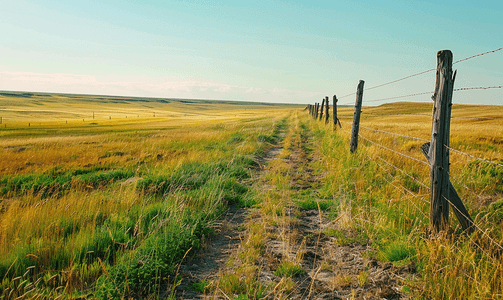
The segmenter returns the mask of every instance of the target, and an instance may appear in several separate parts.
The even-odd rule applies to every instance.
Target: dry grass
[[[429,230],[429,167],[420,150],[421,141],[370,130],[364,127],[430,140],[431,136],[431,104],[403,103],[363,108],[360,134],[374,143],[360,137],[358,153],[349,153],[349,133],[351,126],[352,108],[340,108],[343,129],[334,133],[331,127],[317,121],[311,121],[311,125],[320,138],[327,183],[325,190],[340,197],[341,224],[356,229],[360,234],[373,241],[373,246],[377,248],[379,258],[393,261],[398,265],[406,264],[412,260],[416,262],[423,282],[406,281],[413,289],[414,296],[438,299],[490,299],[501,298],[503,291],[501,276],[503,268],[501,257],[503,241],[502,205],[503,191],[501,187],[503,172],[500,168],[451,151],[451,180],[480,229],[468,236],[461,232],[459,224],[451,212],[449,234],[445,237],[431,236]],[[500,163],[503,162],[503,106],[474,106],[454,105],[452,114],[450,146],[474,156]],[[416,159],[411,159],[385,149],[379,145]],[[365,281],[361,274],[360,285]]]
[[[208,187],[192,192],[180,188],[167,195],[153,195],[139,191],[136,187],[137,181],[148,177],[167,176],[194,163],[204,166],[221,161],[230,164],[238,157],[252,158],[267,145],[259,139],[259,135],[271,135],[275,122],[291,111],[283,107],[205,103],[185,103],[173,101],[169,103],[129,102],[112,103],[108,100],[89,98],[78,99],[59,96],[22,98],[0,96],[0,108],[5,126],[0,126],[0,179],[4,188],[10,179],[25,176],[48,178],[81,172],[96,174],[118,171],[128,173],[126,178],[84,185],[72,174],[69,182],[51,189],[3,189],[0,198],[0,259],[2,275],[1,290],[16,297],[29,290],[32,297],[38,293],[47,297],[81,295],[100,275],[105,274],[124,256],[130,258],[143,239],[154,236],[157,229],[148,228],[141,222],[166,222],[158,219],[161,213],[172,213],[170,220],[183,222],[185,210],[192,210],[215,217],[225,201],[222,178],[209,179]],[[111,237],[114,251],[101,254],[78,252],[101,234]],[[26,272],[17,267],[30,263],[36,267]],[[32,291],[16,282],[20,271],[22,284],[30,284]],[[251,244],[259,246],[261,240],[251,235]],[[136,245],[122,238],[129,235],[134,236]],[[147,219],[144,214],[160,211]],[[94,110],[95,120],[88,120]],[[154,110],[157,117],[149,115]]]

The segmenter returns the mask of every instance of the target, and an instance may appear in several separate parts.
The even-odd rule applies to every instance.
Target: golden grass
[[[501,298],[503,287],[501,277],[503,266],[501,258],[503,225],[501,221],[502,209],[489,203],[499,203],[503,197],[500,186],[502,178],[501,167],[481,162],[471,157],[451,151],[451,179],[453,183],[479,228],[468,237],[460,231],[459,224],[451,212],[448,236],[434,236],[429,233],[429,200],[430,170],[420,149],[424,141],[369,130],[364,127],[429,140],[431,136],[431,104],[411,103],[395,103],[376,107],[363,107],[360,134],[372,143],[360,137],[358,150],[354,154],[349,153],[349,132],[351,128],[353,108],[339,108],[343,128],[334,133],[332,127],[311,119],[311,128],[321,136],[320,144],[323,154],[322,163],[326,172],[326,189],[339,197],[341,219],[346,227],[353,227],[375,243],[379,258],[387,260],[391,255],[389,249],[404,250],[413,255],[396,264],[406,264],[412,259],[416,261],[423,278],[421,282],[405,281],[407,285],[412,286],[415,296],[436,299],[492,299]],[[474,156],[499,163],[503,163],[503,106],[453,105],[450,146]]]
[[[0,111],[4,124],[0,125],[0,180],[22,175],[38,176],[52,172],[61,172],[99,168],[106,170],[128,170],[134,174],[132,178],[107,184],[99,188],[82,186],[73,181],[67,192],[53,196],[30,192],[20,193],[10,191],[0,196],[0,257],[4,260],[15,261],[16,253],[38,253],[33,258],[34,265],[38,265],[58,254],[58,249],[68,249],[69,253],[88,242],[94,235],[99,217],[104,215],[111,223],[116,218],[123,218],[130,211],[146,209],[158,201],[155,197],[142,194],[136,188],[136,181],[145,176],[168,175],[175,170],[191,163],[207,163],[231,159],[241,155],[253,157],[261,144],[257,137],[262,134],[269,135],[276,121],[290,112],[290,108],[279,106],[219,104],[215,103],[183,103],[174,101],[169,103],[132,102],[120,103],[107,103],[91,97],[78,99],[61,96],[22,98],[0,96]],[[52,270],[52,275],[58,274],[58,291],[42,292],[48,295],[72,294],[73,288],[81,289],[87,287],[113,262],[89,261],[87,266],[70,266],[60,270]],[[172,210],[181,212],[190,205],[212,210],[206,203],[191,203],[191,195],[184,196],[168,195],[167,204],[173,203]],[[9,278],[3,278],[0,284],[13,290],[15,283]],[[63,232],[63,224],[74,223],[73,232]],[[129,247],[118,242],[118,247]],[[37,267],[36,273],[45,271]],[[157,117],[149,115],[154,110]],[[91,119],[94,110],[96,119]],[[21,289],[14,294],[20,296]],[[222,197],[218,195],[208,195],[212,197]]]

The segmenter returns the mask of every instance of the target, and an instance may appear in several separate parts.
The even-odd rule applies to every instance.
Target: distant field
[[[182,118],[187,121],[216,120],[239,118],[256,115],[256,110],[301,107],[297,105],[289,105],[235,101],[198,100],[186,99],[150,98],[106,96],[38,93],[12,92],[0,91],[0,115],[3,119],[3,124],[15,126],[25,126],[29,123],[40,125],[57,125],[56,121],[67,122],[72,125],[79,124],[83,119],[88,123],[101,121],[101,125],[119,124],[151,121],[150,118],[178,119]]]

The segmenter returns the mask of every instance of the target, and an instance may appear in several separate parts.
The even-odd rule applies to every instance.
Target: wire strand
[[[375,86],[365,89],[368,90],[366,91],[370,90],[384,86],[398,82],[404,80],[414,77],[431,72],[436,70],[436,68],[432,68],[432,69],[427,70],[414,74],[408,76],[395,80],[385,83]]]
[[[430,142],[430,140],[420,138],[404,135],[394,133],[380,130],[371,128],[369,127],[361,126],[360,124],[360,128],[363,128],[369,130],[386,134],[398,136],[408,138],[417,140],[422,141]]]
[[[385,163],[399,171],[407,176],[418,183],[425,188],[429,190],[431,190],[431,188],[426,185],[402,169],[396,166],[382,158],[383,157],[377,156],[377,158],[381,160]]]
[[[431,166],[426,162],[410,156],[397,151],[389,148],[380,144],[365,137],[360,134],[358,134],[358,136],[369,142],[387,150],[402,156],[416,161],[426,165],[429,166]]]
[[[443,197],[444,199],[450,203],[452,207],[453,207],[461,214],[477,229],[484,235],[486,235],[487,238],[496,245],[503,250],[503,246],[502,246],[492,238],[483,230],[473,221],[471,221],[469,217],[468,217],[459,210],[449,199],[444,196]]]
[[[486,52],[471,56],[457,61],[453,63],[453,65],[458,63],[461,62],[469,60],[473,58],[481,56],[492,53],[502,50],[503,50],[503,47],[490,51]]]
[[[498,166],[503,167],[503,164],[493,162],[476,156],[466,153],[456,149],[454,149],[448,146],[444,145],[446,148],[457,153],[462,154],[466,156],[468,156],[475,159],[482,161]]]
[[[499,85],[501,86],[497,86],[481,87],[475,87],[461,88],[457,88],[452,91],[458,91],[475,90],[480,90],[495,89],[499,89],[503,87],[503,86]]]

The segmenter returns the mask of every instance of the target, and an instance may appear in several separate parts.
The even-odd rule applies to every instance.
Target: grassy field
[[[478,227],[472,235],[463,234],[450,208],[450,229],[446,236],[433,236],[429,230],[429,168],[419,148],[425,142],[403,136],[415,137],[429,140],[431,136],[431,115],[432,105],[415,103],[396,103],[376,107],[367,107],[363,109],[359,150],[354,154],[349,153],[348,148],[352,116],[352,108],[341,108],[340,113],[343,128],[334,133],[331,128],[318,121],[311,121],[320,135],[323,160],[327,169],[327,192],[349,200],[340,211],[346,211],[352,228],[371,242],[376,249],[375,255],[382,260],[402,265],[414,260],[422,276],[422,281],[410,284],[418,298],[437,299],[501,299],[503,295],[503,265],[501,256],[503,248],[503,168],[454,151],[450,155],[450,178]],[[480,158],[503,164],[503,106],[453,105],[450,147]],[[398,136],[376,131],[374,129],[404,135]]]
[[[214,101],[126,99],[105,97],[58,95],[2,95],[0,99],[0,113],[4,119],[0,131],[1,150],[0,169],[0,297],[11,299],[22,296],[52,299],[58,296],[65,298],[86,297],[106,298],[133,295],[144,297],[155,295],[163,283],[172,282],[175,268],[188,249],[198,249],[202,236],[210,232],[212,222],[231,204],[246,205],[248,188],[246,184],[258,167],[256,157],[265,151],[275,139],[275,127],[291,111],[291,107],[245,103],[218,103]]]
[[[284,299],[295,289],[294,277],[306,273],[294,259],[282,261],[273,273],[282,279],[277,283],[259,282],[257,264],[274,234],[269,233],[271,227],[287,228],[298,217],[285,214],[288,207],[316,209],[338,227],[322,234],[338,237],[339,244],[364,244],[373,247],[367,256],[399,266],[414,266],[420,276],[400,279],[403,293],[411,298],[430,299],[499,299],[503,297],[502,233],[503,229],[503,168],[456,152],[451,153],[451,179],[479,228],[470,236],[462,232],[452,215],[449,233],[435,237],[429,230],[429,169],[420,150],[422,142],[405,136],[429,140],[431,133],[431,104],[398,103],[374,107],[364,107],[360,131],[362,137],[357,153],[349,153],[349,134],[353,108],[339,108],[342,128],[334,131],[331,125],[311,118],[298,106],[290,106],[190,100],[129,98],[102,96],[30,94],[0,92],[0,113],[3,118],[0,130],[0,298],[72,299],[145,298],[174,295],[174,289],[165,289],[184,279],[176,277],[179,264],[188,253],[201,247],[214,224],[231,204],[251,208],[251,218],[243,227],[246,237],[228,265],[234,265],[214,282],[201,282],[203,292],[222,291],[239,299],[254,299],[269,295]],[[503,163],[503,108],[496,106],[453,106],[450,147],[494,162]],[[340,277],[333,288],[365,286],[369,272],[363,271],[357,276]],[[282,146],[277,160],[270,161],[269,172],[260,175],[260,165],[271,147]],[[323,268],[334,269],[327,260]],[[252,217],[264,215],[259,223]],[[398,133],[402,137],[374,130]],[[296,156],[296,164],[287,161]]]

